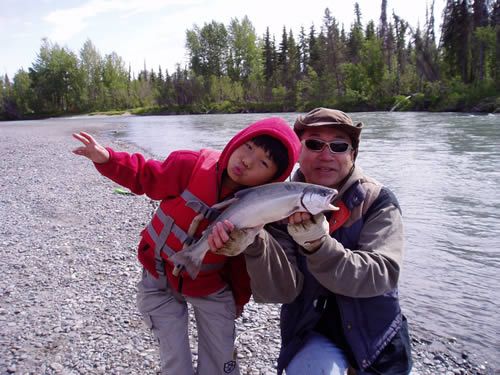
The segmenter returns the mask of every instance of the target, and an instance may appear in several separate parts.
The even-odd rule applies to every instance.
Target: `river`
[[[447,340],[452,338],[468,352],[478,353],[495,368],[500,368],[500,291],[500,148],[500,115],[482,115],[441,113],[365,112],[352,114],[353,120],[365,122],[357,165],[392,189],[400,201],[405,222],[407,244],[400,284],[402,307],[410,322],[411,327],[429,336],[436,335]],[[98,121],[116,123],[116,130],[110,134],[150,152],[158,158],[163,158],[175,149],[222,148],[237,131],[254,121],[271,114],[237,114],[233,115],[193,115],[177,116],[73,118],[77,121]],[[280,116],[293,123],[296,113],[272,114]]]

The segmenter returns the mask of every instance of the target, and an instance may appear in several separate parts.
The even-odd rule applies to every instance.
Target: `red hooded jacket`
[[[288,177],[298,159],[300,143],[296,135],[288,124],[282,118],[268,118],[256,122],[242,130],[229,141],[222,152],[211,150],[190,151],[182,150],[172,152],[163,163],[154,159],[147,160],[140,154],[130,154],[123,152],[117,152],[109,148],[110,158],[106,164],[94,164],[99,172],[117,183],[128,188],[136,194],[145,194],[152,199],[161,201],[160,207],[164,213],[173,218],[176,225],[185,231],[197,213],[186,206],[186,202],[180,195],[188,189],[207,205],[211,206],[235,192],[224,192],[226,196],[221,196],[223,173],[234,150],[246,142],[260,135],[269,135],[281,141],[287,149],[289,164],[285,171],[272,182],[283,181]],[[231,285],[237,306],[248,302],[251,293],[243,255],[232,257],[227,257],[207,252],[202,264],[221,265],[199,274],[193,281],[187,274],[182,274],[182,293],[189,296],[198,297],[214,293],[228,283]],[[152,274],[157,277],[158,262],[155,258],[155,244],[150,235],[152,227],[159,235],[164,224],[155,215],[148,227],[142,231],[138,251],[138,257],[143,266]],[[179,288],[180,278],[172,275],[173,265],[162,251],[164,271],[172,288]],[[166,243],[172,251],[179,251],[183,244],[173,233],[169,233]],[[208,226],[209,221],[204,219],[196,232],[197,237]]]

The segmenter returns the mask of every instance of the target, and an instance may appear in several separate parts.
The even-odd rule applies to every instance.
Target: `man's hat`
[[[324,108],[316,108],[303,116],[299,115],[294,124],[294,130],[300,137],[306,128],[318,126],[328,126],[335,127],[345,132],[351,138],[354,148],[357,148],[359,143],[360,134],[364,124],[360,122],[355,125],[350,117],[345,113],[339,110]]]

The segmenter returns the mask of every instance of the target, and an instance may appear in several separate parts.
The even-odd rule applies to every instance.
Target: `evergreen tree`
[[[473,67],[472,68],[472,80],[483,81],[485,77],[486,55],[487,46],[485,40],[482,40],[476,31],[481,28],[484,29],[489,26],[489,18],[486,0],[474,0],[473,3],[472,32],[472,54],[474,57],[472,60]]]
[[[469,68],[470,70],[470,52],[471,18],[469,10],[469,5],[467,0],[448,0],[444,12],[441,41],[443,52],[444,61],[450,77],[459,76],[464,83],[468,83],[470,80]]]
[[[299,47],[299,58],[300,68],[301,78],[306,73],[307,67],[309,60],[309,55],[308,40],[304,27],[302,26],[300,31],[299,38],[298,49]]]
[[[309,53],[309,58],[308,65],[314,69],[317,72],[320,67],[320,54],[321,56],[320,49],[320,45],[318,45],[318,43],[314,24],[312,24],[310,28],[309,39],[309,47],[308,45]]]
[[[323,25],[325,32],[325,52],[324,50],[326,70],[328,78],[329,93],[331,90],[331,95],[343,95],[344,89],[342,85],[342,80],[340,70],[340,66],[345,59],[344,54],[344,48],[340,37],[340,33],[337,22],[334,17],[331,16],[330,10],[326,7],[323,19]]]
[[[394,46],[395,42],[394,39],[394,35],[392,31],[392,25],[389,25],[387,21],[387,0],[382,0],[381,7],[381,13],[378,30],[378,37],[382,42],[383,53],[385,57],[385,61],[388,71],[390,72],[392,71],[393,63],[392,61],[394,53]]]
[[[266,82],[271,82],[275,70],[273,57],[274,57],[273,45],[270,34],[269,27],[267,27],[266,32],[264,38],[263,59],[264,67],[264,76]]]
[[[496,0],[492,14],[492,23],[495,29],[495,53],[492,66],[494,67],[493,75],[496,89],[500,92],[500,0]]]
[[[278,55],[278,59],[277,64],[279,71],[279,83],[286,88],[289,88],[289,69],[290,71],[289,64],[289,55],[288,36],[285,27],[283,27],[282,38],[279,46]]]
[[[364,38],[362,27],[361,18],[361,12],[358,3],[355,3],[355,15],[356,19],[351,28],[350,33],[348,39],[348,48],[349,58],[350,62],[356,64],[360,62],[360,56]]]

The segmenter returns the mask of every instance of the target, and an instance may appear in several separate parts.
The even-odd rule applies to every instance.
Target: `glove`
[[[295,224],[288,224],[287,227],[288,232],[296,243],[303,247],[308,252],[313,252],[319,248],[329,234],[329,225],[323,213],[319,213],[308,220]]]

